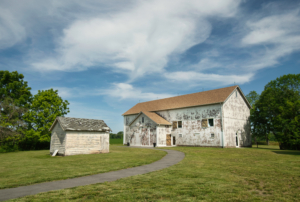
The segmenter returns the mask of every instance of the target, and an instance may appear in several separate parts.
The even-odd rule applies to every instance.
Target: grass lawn
[[[49,150],[35,151],[28,151],[5,153],[0,153],[0,189],[32,184],[41,182],[58,180],[107,172],[151,163],[160,159],[166,154],[166,152],[153,150],[121,147],[123,145],[110,145],[110,153],[101,154],[78,155],[63,157],[51,157],[49,154]]]
[[[123,144],[123,139],[110,139],[110,144]]]
[[[209,148],[193,147],[180,147],[168,148],[176,150],[183,151],[186,155],[185,159],[178,164],[162,170],[142,175],[121,179],[117,181],[100,184],[84,186],[56,191],[49,192],[14,200],[17,201],[117,201],[209,201],[300,201],[300,151],[280,151],[277,146],[266,146],[259,145],[259,147],[234,149]]]

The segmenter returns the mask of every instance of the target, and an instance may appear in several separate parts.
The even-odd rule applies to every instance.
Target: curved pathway
[[[168,152],[163,158],[153,163],[137,167],[130,168],[126,169],[93,175],[75,178],[57,181],[47,182],[25,186],[0,190],[0,201],[31,195],[37,194],[42,192],[46,192],[56,190],[81,186],[99,183],[108,182],[114,181],[119,179],[136,175],[146,174],[147,173],[163,169],[178,163],[185,158],[185,153],[173,150],[157,149]],[[136,148],[143,148],[145,147],[133,147]],[[146,149],[152,149],[154,148],[144,148]]]

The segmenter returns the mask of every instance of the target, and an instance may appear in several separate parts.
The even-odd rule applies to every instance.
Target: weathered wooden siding
[[[66,134],[66,133],[62,128],[58,122],[57,123],[53,129],[51,133],[50,153],[51,154],[56,150],[58,150],[58,155],[64,155],[65,153]]]
[[[128,115],[124,116],[124,123],[123,138],[123,144],[127,144],[128,138],[129,140],[129,134],[128,136],[129,129],[130,131],[129,125],[137,116],[137,114],[133,115]]]
[[[146,116],[142,114],[130,125],[132,126],[126,126],[126,138],[128,138],[125,142],[129,141],[131,146],[153,146],[153,142],[156,142],[156,125],[158,125]],[[142,117],[144,117],[144,123],[142,123]]]
[[[67,131],[66,138],[67,136],[67,141],[65,147],[66,148],[65,153],[66,156],[70,155],[83,154],[107,153],[109,152],[109,133],[101,132],[87,132],[71,131]]]
[[[238,135],[239,146],[245,147],[250,146],[251,146],[250,123],[249,119],[250,115],[250,110],[242,96],[238,90],[235,90],[231,95],[224,104],[223,106],[224,128],[224,146],[227,147],[236,147],[236,132]]]
[[[178,128],[171,131],[172,136],[175,136],[176,140],[176,145],[195,146],[221,146],[221,104],[217,104],[213,105],[210,105],[194,107],[162,111],[158,111],[157,114],[158,114],[170,122],[177,121],[182,121],[182,128]],[[214,121],[214,127],[202,128],[201,125],[201,119],[208,119],[213,117]],[[214,134],[214,138],[211,138],[211,134]],[[182,137],[179,137],[179,134],[182,134]]]
[[[159,126],[157,126],[157,142],[158,140],[157,146],[166,146],[166,136],[167,134],[171,134],[171,126],[163,125]]]

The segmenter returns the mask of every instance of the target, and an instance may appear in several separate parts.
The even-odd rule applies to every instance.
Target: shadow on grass
[[[288,150],[290,151],[272,151],[277,154],[294,155],[300,155],[300,152],[298,151],[292,151]]]
[[[278,147],[274,147],[262,146],[261,144],[261,148],[259,144],[258,148],[256,145],[254,146],[250,149],[254,149],[269,150],[280,150],[279,145]]]

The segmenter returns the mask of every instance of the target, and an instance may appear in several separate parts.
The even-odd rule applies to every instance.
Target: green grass
[[[300,151],[283,151],[278,149],[278,146],[271,146],[259,145],[259,148],[248,148],[232,149],[189,147],[179,147],[169,148],[174,150],[183,151],[186,155],[185,159],[178,164],[162,170],[143,175],[139,175],[118,180],[113,182],[84,186],[56,191],[49,192],[14,200],[16,201],[124,201],[300,201]]]
[[[257,140],[258,145],[267,145],[267,142],[265,141],[258,141]],[[278,145],[280,144],[276,141],[269,141],[269,145]],[[254,140],[252,143],[253,146],[256,146],[257,144],[255,144]]]
[[[5,153],[0,153],[0,189],[32,184],[41,182],[58,180],[107,172],[151,163],[160,159],[166,154],[166,152],[153,150],[121,147],[123,145],[110,145],[110,153],[102,154],[77,155],[71,156],[61,157],[57,156],[52,158],[49,154],[49,150],[35,151],[28,151]]]
[[[110,139],[110,144],[123,144],[123,139]]]

